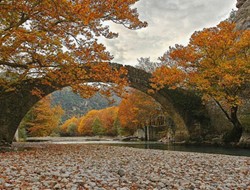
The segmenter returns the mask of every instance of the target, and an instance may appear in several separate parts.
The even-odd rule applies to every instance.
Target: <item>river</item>
[[[179,145],[165,144],[157,142],[131,142],[111,141],[61,141],[59,142],[54,142],[52,143],[61,144],[73,144],[77,143],[84,144],[104,144],[114,146],[121,146],[137,148],[144,149],[154,149],[163,150],[178,151],[193,152],[206,153],[221,154],[230,155],[241,156],[245,156],[250,157],[250,149],[237,148],[219,147],[215,146],[211,146],[183,145]]]

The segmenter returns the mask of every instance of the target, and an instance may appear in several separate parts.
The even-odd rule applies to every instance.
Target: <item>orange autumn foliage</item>
[[[121,102],[119,106],[109,107],[99,110],[92,110],[90,111],[79,119],[77,125],[78,135],[84,135],[88,136],[97,135],[106,135],[110,136],[123,135],[127,135],[132,134],[139,128],[149,124],[152,121],[160,114],[162,113],[161,106],[154,100],[152,98],[141,92],[136,90],[131,90],[131,93],[127,95]],[[62,126],[62,130],[66,130],[68,125],[77,119],[73,117],[65,122]]]
[[[60,129],[61,129],[62,132],[67,133],[71,125],[73,125],[78,126],[79,122],[79,119],[75,117],[73,117],[67,120],[62,124]]]
[[[84,135],[90,136],[93,135],[92,126],[91,128],[92,124],[97,117],[98,110],[92,110],[87,113],[87,114],[80,118],[79,124],[77,129],[79,134]]]
[[[61,118],[61,117],[64,113],[64,110],[60,107],[62,106],[57,106],[51,107],[51,101],[50,96],[47,96],[40,101],[32,108],[28,114],[30,119],[26,119],[21,125],[25,126],[30,136],[49,136],[58,126],[60,122]]]
[[[100,119],[100,123],[101,122],[105,132],[105,134],[110,135],[112,136],[117,134],[117,132],[115,128],[114,127],[114,123],[117,118],[118,113],[118,109],[120,108],[116,107],[109,107],[104,109],[103,109],[99,111],[98,118]]]
[[[52,86],[55,88],[60,88],[66,86],[71,86],[75,92],[88,96],[99,90],[99,86],[89,85],[85,82],[100,81],[114,83],[118,84],[114,90],[120,90],[121,86],[126,84],[124,77],[127,72],[123,69],[119,69],[111,68],[108,64],[113,57],[106,50],[104,45],[98,42],[98,37],[102,36],[106,38],[114,38],[118,35],[110,31],[108,24],[111,22],[122,25],[129,29],[140,29],[148,24],[139,20],[137,10],[131,7],[139,0],[111,0],[107,1],[103,0],[0,0],[0,13],[1,17],[0,22],[0,80],[1,94],[14,92],[19,88],[21,83],[24,89],[26,85],[35,83],[32,81],[38,81],[45,85]],[[32,90],[32,94],[40,96],[43,92],[37,87]]]
[[[145,94],[141,92],[133,89],[131,93],[127,95],[127,97],[123,99],[119,106],[118,117],[119,118],[121,127],[130,134],[133,134],[138,128],[142,126],[144,127],[146,124],[150,119],[154,119],[161,111],[159,103],[158,103],[153,99]]]
[[[172,60],[171,64],[166,63],[166,65],[159,68],[155,71],[151,80],[152,82],[152,86],[156,89],[162,88],[166,85],[171,88],[181,87],[185,89],[190,89],[198,91],[202,94],[204,99],[211,99],[215,101],[228,119],[234,126],[234,131],[230,134],[230,138],[237,142],[241,136],[242,130],[241,124],[237,117],[238,107],[242,104],[247,86],[249,86],[250,80],[250,62],[249,58],[250,50],[250,30],[241,31],[235,29],[235,23],[221,22],[217,27],[207,28],[200,31],[196,32],[191,36],[189,44],[186,46],[177,45],[169,50],[170,59]],[[228,137],[225,141],[229,141]]]
[[[78,130],[79,134],[84,135],[94,135],[94,130],[93,130],[95,122],[97,119],[100,123],[100,130],[102,130],[104,134],[109,135],[116,135],[116,132],[118,131],[115,131],[114,126],[115,119],[117,118],[118,108],[119,107],[110,107],[100,110],[92,110],[87,113],[87,114],[80,118],[80,121],[78,126]]]
[[[222,22],[216,27],[204,29],[203,31],[195,32],[191,37],[189,44],[186,46],[182,46],[178,45],[175,47],[170,48],[170,53],[171,59],[175,61],[175,65],[171,66],[164,66],[157,69],[152,80],[152,86],[159,89],[166,85],[173,88],[178,87],[190,88],[202,92],[205,98],[212,97],[223,104],[230,106],[240,105],[242,92],[250,81],[250,63],[249,59],[250,47],[250,30],[240,31],[235,30],[235,24],[226,22]]]

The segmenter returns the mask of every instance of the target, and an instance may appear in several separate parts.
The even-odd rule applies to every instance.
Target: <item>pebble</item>
[[[210,154],[179,152],[172,151],[152,150],[139,149],[124,147],[118,147],[103,145],[57,145],[47,144],[45,145],[39,145],[38,149],[33,144],[33,148],[25,152],[10,152],[0,153],[0,188],[7,189],[17,189],[23,185],[27,189],[67,189],[76,190],[80,189],[99,190],[107,190],[111,189],[120,190],[128,190],[133,189],[144,190],[148,189],[153,190],[181,189],[185,190],[204,189],[214,190],[221,189],[241,189],[246,190],[250,189],[250,158],[241,156],[216,155]]]
[[[2,178],[0,178],[0,184],[4,184],[5,182],[6,181]]]
[[[119,169],[118,172],[117,172],[120,177],[123,177],[125,175],[125,171],[123,169]]]
[[[162,188],[164,188],[166,185],[164,183],[160,182],[157,184]]]

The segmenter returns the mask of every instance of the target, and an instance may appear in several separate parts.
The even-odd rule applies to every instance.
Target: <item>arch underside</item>
[[[172,119],[176,126],[177,130],[186,131],[183,135],[189,137],[189,130],[194,123],[202,125],[202,121],[205,117],[205,112],[200,100],[199,97],[194,97],[184,91],[173,90],[163,89],[153,94],[149,94],[148,91],[150,88],[150,81],[151,74],[139,69],[135,68],[131,66],[125,66],[118,64],[110,64],[114,67],[124,67],[129,71],[127,76],[131,87],[143,92],[154,98],[158,102],[160,103],[163,109]],[[33,80],[29,83],[25,82],[24,84],[19,86],[19,87],[15,92],[11,92],[4,97],[0,99],[0,145],[5,144],[11,144],[15,133],[21,121],[25,115],[42,97],[35,96],[31,94],[32,88],[36,87],[44,92],[43,97],[57,90],[52,87],[44,85],[37,80]],[[196,106],[196,110],[189,110],[192,109],[188,105],[194,104],[194,102],[189,103],[194,100],[193,99],[197,100]],[[200,113],[199,117],[193,113],[198,112]],[[187,106],[185,102],[188,102]]]
[[[148,93],[151,88],[150,83],[151,74],[139,69],[135,68],[131,66],[125,66],[128,71],[128,78],[130,82],[130,86],[149,95],[150,96],[160,103],[165,112],[174,122],[177,130],[182,132],[182,134],[187,139],[192,131],[194,126],[198,126],[202,128],[208,128],[210,124],[210,120],[205,107],[202,103],[202,99],[193,92],[187,91],[180,89],[171,90],[167,88],[162,89],[154,93]]]

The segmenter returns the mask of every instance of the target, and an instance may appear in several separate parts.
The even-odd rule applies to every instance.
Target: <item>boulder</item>
[[[236,14],[235,22],[236,22],[237,29],[244,29],[242,30],[250,29],[250,0],[238,0],[236,6],[238,9],[238,10]]]

